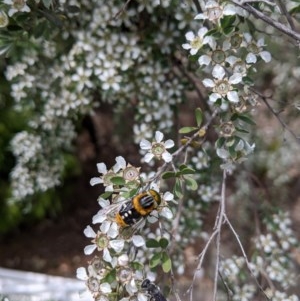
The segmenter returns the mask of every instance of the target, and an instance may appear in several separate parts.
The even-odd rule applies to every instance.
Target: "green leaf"
[[[236,131],[243,133],[247,133],[248,135],[249,131],[246,130],[239,127],[235,127]]]
[[[197,190],[198,186],[198,185],[195,179],[194,179],[190,177],[185,176],[184,179],[185,177],[186,184],[190,189],[194,191]]]
[[[200,127],[202,123],[203,119],[203,114],[201,108],[196,108],[195,112],[196,122],[197,126]]]
[[[225,138],[224,137],[220,137],[216,142],[216,148],[220,148],[224,145],[225,141]]]
[[[234,27],[234,24],[236,17],[235,15],[227,15],[229,16],[225,16],[221,19],[220,23],[224,33],[227,28],[231,28]]]
[[[130,266],[135,270],[142,270],[144,266],[142,263],[135,261],[131,263]]]
[[[160,246],[159,242],[155,239],[148,239],[146,242],[146,247],[149,248],[159,248]]]
[[[123,177],[115,176],[117,177],[114,177],[110,178],[110,182],[115,185],[124,185],[125,183],[125,181]]]
[[[116,277],[116,271],[117,270],[113,269],[107,273],[103,279],[106,281],[104,282],[113,283],[111,282],[115,281]]]
[[[292,15],[299,13],[300,13],[300,5],[299,5],[295,7],[290,10],[289,13]]]
[[[162,178],[164,179],[167,179],[172,178],[176,176],[176,173],[175,172],[167,171],[169,172],[165,172],[162,174]]]
[[[181,175],[194,174],[195,174],[195,170],[191,168],[186,168],[182,170],[178,173]]]
[[[154,268],[155,267],[161,263],[161,253],[158,253],[154,254],[150,260],[149,264],[150,266],[150,268]]]
[[[256,123],[249,117],[245,115],[238,115],[238,118],[243,121],[251,125],[255,125]]]
[[[108,199],[112,194],[112,192],[105,192],[99,196],[101,197],[99,198]]]
[[[165,273],[171,272],[170,271],[172,267],[172,262],[169,256],[166,252],[163,252],[162,255],[162,268]]]
[[[159,244],[162,249],[166,249],[169,244],[169,242],[166,238],[162,238],[159,240]]]
[[[175,184],[174,189],[174,193],[178,198],[182,198],[183,196],[181,184],[181,181],[178,179],[177,178]]]
[[[189,133],[198,129],[197,127],[182,127],[179,131],[180,134],[185,134]]]

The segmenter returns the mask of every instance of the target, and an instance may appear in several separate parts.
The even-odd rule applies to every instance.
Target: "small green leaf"
[[[250,132],[246,130],[239,127],[235,127],[236,131],[243,133],[248,133]]]
[[[216,148],[222,148],[222,146],[223,146],[225,142],[225,138],[224,137],[220,137],[216,142]]]
[[[203,116],[201,108],[196,108],[195,112],[196,122],[197,126],[200,127],[202,123],[203,119]]]
[[[238,118],[243,121],[251,125],[255,125],[256,123],[249,117],[245,115],[238,115]]]
[[[161,263],[161,253],[158,253],[154,254],[150,260],[149,264],[150,266],[150,268],[154,268],[155,267]]]
[[[161,238],[159,241],[160,246],[162,249],[166,249],[169,244],[169,241],[165,238]]]
[[[181,181],[178,179],[177,178],[175,184],[174,189],[174,193],[178,198],[182,198],[183,196],[181,184]]]
[[[179,172],[181,175],[194,174],[195,172],[195,170],[191,168],[186,168],[184,169]]]
[[[172,178],[176,176],[176,173],[175,172],[167,171],[169,172],[165,172],[162,174],[162,178],[164,179],[167,179]]]
[[[99,198],[108,199],[112,194],[112,192],[105,192],[99,196],[101,197]]]
[[[185,176],[184,179],[185,177],[186,184],[190,189],[194,191],[197,190],[198,186],[198,185],[195,179],[194,179],[190,177]]]
[[[125,183],[125,181],[123,177],[119,177],[118,176],[110,178],[110,182],[115,185],[124,185]]]
[[[106,281],[104,282],[112,283],[116,278],[116,270],[114,269],[110,271],[105,275],[104,280]]]
[[[159,248],[160,246],[159,242],[155,239],[148,239],[146,242],[146,247],[149,248]]]
[[[142,270],[144,266],[142,263],[134,261],[135,262],[133,262],[129,265],[135,270]]]
[[[162,255],[162,268],[165,273],[171,272],[170,271],[172,267],[172,262],[169,256],[166,252],[163,252]]]
[[[182,127],[179,131],[180,134],[185,134],[189,133],[198,129],[197,127]]]

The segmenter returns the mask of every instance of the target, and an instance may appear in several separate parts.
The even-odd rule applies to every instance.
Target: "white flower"
[[[114,224],[117,224],[112,222],[104,221],[105,225],[103,226],[101,230],[106,232],[104,232],[98,231],[97,233],[89,226],[86,227],[84,231],[85,236],[89,238],[93,238],[92,242],[94,243],[89,245],[88,245],[84,248],[84,252],[87,256],[88,255],[92,254],[97,248],[99,251],[103,251],[103,259],[106,261],[110,262],[112,259],[109,250],[109,248],[113,249],[114,251],[118,253],[122,251],[124,247],[124,240],[120,240],[118,239],[114,240],[110,240],[110,238],[112,238],[116,237]]]
[[[169,207],[168,207],[167,203],[170,202],[175,202],[174,199],[174,195],[171,193],[167,191],[168,192],[165,192],[162,199],[164,200],[164,205],[163,205],[161,210],[159,210],[159,215],[164,217],[170,220],[173,218],[173,214]]]
[[[208,43],[211,39],[211,37],[204,37],[208,30],[206,27],[201,27],[196,35],[191,31],[187,32],[185,35],[186,38],[189,43],[182,44],[182,47],[187,50],[190,50],[190,54],[193,55],[195,55],[198,51],[198,50],[202,48],[202,46]]]
[[[271,54],[267,51],[263,51],[264,42],[264,38],[260,38],[256,43],[252,38],[252,36],[248,33],[244,33],[244,37],[247,44],[243,43],[243,46],[245,46],[249,52],[246,57],[246,62],[249,64],[253,64],[257,62],[257,56],[259,56],[267,63],[271,61]]]
[[[144,158],[145,162],[149,162],[155,157],[159,159],[163,159],[166,162],[171,162],[172,160],[172,155],[166,150],[173,147],[174,145],[174,141],[170,139],[164,142],[162,141],[164,136],[160,131],[156,131],[155,136],[155,141],[153,142],[143,139],[140,143],[140,148],[143,150],[147,150],[148,152],[145,156]]]
[[[76,88],[78,92],[82,91],[85,86],[89,88],[93,88],[93,84],[91,80],[90,81],[90,77],[92,74],[92,69],[85,69],[81,66],[78,66],[76,70],[77,73],[72,76],[71,79],[76,82],[77,82]]]
[[[105,191],[113,191],[113,185],[110,180],[112,177],[116,176],[116,173],[121,169],[124,164],[126,165],[126,163],[123,157],[120,156],[116,158],[116,163],[111,170],[107,170],[105,163],[101,163],[103,162],[97,164],[97,169],[100,174],[102,174],[102,176],[98,177],[92,177],[90,181],[90,185],[93,186],[97,184],[103,184],[105,187]]]
[[[204,86],[211,88],[212,88],[213,93],[210,94],[209,99],[211,102],[215,102],[219,99],[223,99],[226,97],[230,102],[237,103],[239,100],[238,92],[233,90],[233,89],[232,85],[237,84],[242,81],[242,75],[239,73],[235,73],[231,76],[229,78],[225,76],[225,72],[224,68],[219,65],[216,65],[213,70],[212,73],[215,79],[215,80],[208,79],[204,79],[203,82]]]
[[[208,66],[211,62],[214,65],[224,65],[227,60],[227,56],[226,51],[228,51],[231,47],[230,42],[227,40],[224,41],[221,48],[216,46],[218,46],[215,39],[211,37],[209,44],[212,50],[212,51],[199,57],[198,62],[200,66],[204,65]]]
[[[8,14],[10,17],[14,14],[18,12],[29,12],[31,11],[29,7],[26,3],[27,0],[5,0],[2,2],[11,6],[11,7],[8,12]]]
[[[210,21],[215,23],[219,21],[223,16],[231,15],[235,15],[237,14],[241,16],[245,16],[245,13],[243,9],[238,7],[231,4],[225,3],[219,4],[218,2],[214,1],[209,1],[205,4],[205,8],[203,9],[203,13],[196,15],[195,19],[209,20]]]

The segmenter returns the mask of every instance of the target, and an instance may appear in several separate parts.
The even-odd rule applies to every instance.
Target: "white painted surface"
[[[84,282],[76,279],[54,276],[37,273],[20,271],[2,268],[0,268],[0,298],[7,297],[9,301],[93,301],[92,296],[86,292],[86,287]],[[83,292],[87,293],[82,294]]]

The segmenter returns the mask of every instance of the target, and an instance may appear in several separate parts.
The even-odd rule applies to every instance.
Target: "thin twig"
[[[173,160],[175,159],[183,152],[187,149],[187,147],[191,145],[193,141],[199,138],[199,131],[197,130],[188,140],[184,145],[183,145],[176,151],[172,154]],[[149,183],[150,183],[157,180],[161,175],[168,167],[170,163],[171,162],[165,162],[158,170],[155,175],[151,178],[149,179]],[[215,118],[219,111],[217,108],[212,114],[209,119],[203,127],[202,128],[204,129],[205,133],[212,122],[214,118]],[[202,141],[200,144],[204,142],[205,139],[202,139]]]
[[[291,28],[291,29],[295,31],[295,28],[293,20],[287,10],[285,4],[281,1],[283,0],[277,0],[278,5],[282,13],[286,18]]]
[[[300,33],[296,32],[295,30],[291,29],[279,22],[269,17],[253,7],[246,1],[231,0],[231,2],[240,7],[244,9],[258,18],[282,32],[288,36],[294,39],[298,44],[300,41]]]
[[[205,245],[202,251],[198,256],[199,260],[197,267],[194,274],[192,282],[190,286],[187,291],[187,293],[190,293],[190,301],[194,300],[193,299],[193,288],[196,278],[196,272],[201,270],[203,262],[204,259],[209,246],[211,246],[210,245],[214,238],[217,234],[217,230],[215,230],[211,235]]]
[[[279,114],[280,112],[279,113],[275,111],[269,103],[267,97],[262,94],[259,92],[251,88],[251,91],[260,97],[263,101],[267,107],[271,112],[277,119],[284,129],[289,132],[294,139],[295,139],[298,144],[300,144],[300,137],[297,136],[287,125],[282,119]]]
[[[121,14],[124,13],[127,7],[131,0],[127,0],[126,2],[120,10],[120,12],[119,10],[113,18],[114,19],[116,19],[114,20],[118,19]]]
[[[246,263],[248,269],[256,284],[259,288],[267,300],[271,300],[265,292],[264,290],[258,281],[251,267],[251,265],[249,261],[247,256],[240,239],[239,236],[235,230],[233,226],[229,220],[226,214],[224,216],[225,220],[233,234],[238,244],[243,256]]]
[[[218,222],[216,230],[217,231],[216,252],[216,261],[215,272],[214,283],[213,296],[213,300],[216,301],[217,299],[217,291],[218,277],[220,261],[220,249],[221,231],[224,219],[225,214],[225,210],[226,194],[225,195],[226,189],[226,170],[224,170],[223,173],[222,187],[221,194],[220,210],[219,211]]]

